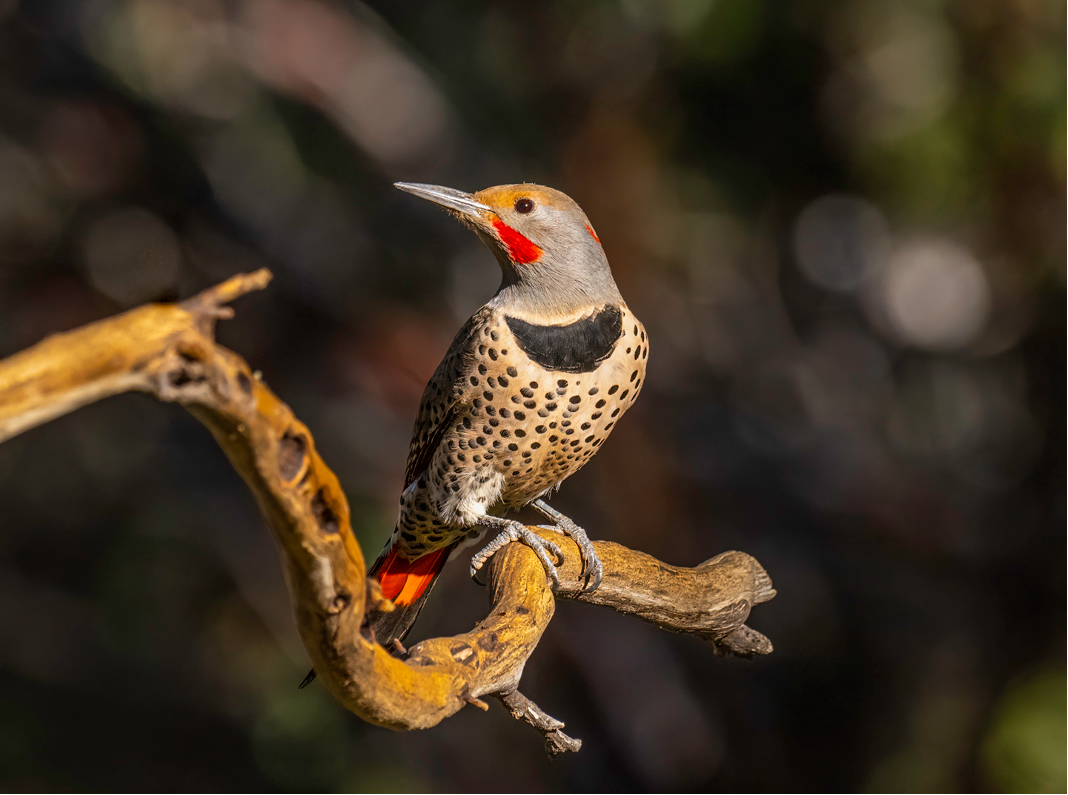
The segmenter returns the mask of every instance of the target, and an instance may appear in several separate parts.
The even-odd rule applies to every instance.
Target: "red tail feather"
[[[370,575],[377,576],[381,586],[383,595],[392,600],[398,606],[410,605],[419,599],[427,590],[447,562],[451,547],[424,555],[414,560],[410,560],[401,554],[395,545],[378,559],[372,568]]]
[[[455,542],[448,547],[422,556],[414,560],[410,560],[400,553],[394,545],[386,549],[371,568],[370,575],[378,578],[384,596],[393,600],[394,608],[391,612],[373,611],[369,617],[370,627],[377,641],[388,648],[394,640],[402,640],[412,627],[432,589],[435,581],[448,559],[451,551],[456,546]]]

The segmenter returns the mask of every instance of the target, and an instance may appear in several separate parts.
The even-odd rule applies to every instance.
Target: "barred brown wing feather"
[[[442,420],[422,440],[419,434],[414,435],[411,443],[405,475],[404,485],[405,489],[418,479],[421,474],[428,468],[432,459],[446,432],[455,420],[455,406],[447,412]]]
[[[476,342],[480,329],[485,325],[489,312],[484,308],[474,314],[457,333],[446,354],[431,377],[423,393],[413,430],[407,461],[404,488],[408,487],[425,471],[448,429],[455,420],[457,405],[463,400],[467,385],[464,379],[465,360],[469,357],[472,343]]]

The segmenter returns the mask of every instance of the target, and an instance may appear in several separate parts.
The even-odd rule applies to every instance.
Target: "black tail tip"
[[[298,689],[303,689],[313,682],[316,677],[316,672],[312,668],[300,684],[299,683]]]

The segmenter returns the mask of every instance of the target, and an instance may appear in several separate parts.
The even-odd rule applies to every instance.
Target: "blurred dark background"
[[[306,421],[347,490],[364,552],[373,559],[392,527],[412,420],[424,384],[461,322],[493,293],[500,276],[489,252],[441,211],[390,188],[397,179],[475,190],[501,182],[536,181],[565,190],[585,208],[603,240],[623,294],[650,331],[653,353],[644,397],[589,467],[566,483],[555,504],[592,532],[687,566],[732,548],[751,552],[767,567],[780,594],[749,622],[774,640],[775,654],[752,662],[716,659],[709,647],[591,607],[564,603],[527,669],[522,689],[586,742],[580,755],[548,762],[538,736],[492,703],[489,715],[469,709],[429,732],[395,735],[344,713],[319,686],[296,690],[309,664],[297,638],[273,543],[248,493],[204,429],[178,409],[132,394],[91,407],[0,445],[0,787],[10,790],[574,790],[1065,791],[1065,679],[1065,5],[1063,0],[598,0],[594,2],[320,2],[316,0],[0,0],[0,355],[147,301],[185,297],[235,272],[268,265],[278,277],[266,292],[242,299],[220,333]],[[484,614],[486,594],[453,565],[412,637],[464,631]]]

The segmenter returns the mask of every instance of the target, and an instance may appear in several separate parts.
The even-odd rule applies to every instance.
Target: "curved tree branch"
[[[486,708],[479,696],[497,695],[515,718],[525,720],[543,732],[550,754],[578,749],[579,743],[560,732],[562,725],[516,691],[523,669],[554,613],[555,599],[539,560],[525,545],[511,544],[491,559],[488,574],[491,614],[468,634],[425,640],[398,657],[361,633],[368,608],[390,609],[373,580],[367,580],[363,554],[351,529],[348,503],[337,479],[318,454],[311,433],[236,354],[214,343],[215,320],[233,315],[225,304],[270,282],[270,273],[263,270],[235,277],[180,304],[150,305],[50,338],[0,363],[0,441],[105,397],[127,391],[140,391],[184,406],[209,429],[250,488],[281,549],[302,640],[323,683],[344,706],[370,722],[399,730],[430,728],[468,704]],[[744,624],[752,606],[774,597],[770,579],[754,558],[739,552],[726,552],[694,568],[671,567],[649,556],[609,542],[594,542],[606,573],[598,591],[581,592],[579,548],[550,529],[531,528],[554,539],[565,555],[558,597],[607,606],[677,632],[687,632],[712,641],[719,652],[749,656],[771,652],[771,642]]]

